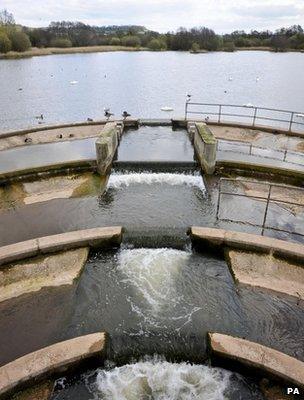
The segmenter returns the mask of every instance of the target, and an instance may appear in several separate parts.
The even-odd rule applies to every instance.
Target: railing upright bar
[[[257,115],[257,111],[258,109],[256,106],[254,109],[253,124],[253,128],[255,125]]]
[[[289,133],[291,131],[293,123],[294,113],[295,112],[291,112],[291,115],[289,127]]]
[[[219,124],[221,121],[221,117],[222,105],[219,105],[219,109],[218,122]]]

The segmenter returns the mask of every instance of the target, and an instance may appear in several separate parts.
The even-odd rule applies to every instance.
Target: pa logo
[[[288,387],[287,390],[287,394],[290,395],[299,395],[300,393],[299,389],[295,387],[295,388]]]

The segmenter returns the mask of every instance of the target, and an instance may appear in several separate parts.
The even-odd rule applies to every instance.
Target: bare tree
[[[8,12],[6,9],[4,9],[0,11],[0,26],[16,25],[15,24],[15,22],[13,14]]]

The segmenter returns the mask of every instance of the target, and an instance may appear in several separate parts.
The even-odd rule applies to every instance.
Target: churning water
[[[191,316],[201,308],[187,302],[182,293],[177,290],[176,283],[179,276],[190,262],[191,253],[184,251],[164,248],[156,249],[150,249],[142,248],[140,249],[125,249],[120,252],[118,258],[118,271],[122,273],[122,281],[136,291],[136,298],[128,297],[127,299],[131,306],[132,311],[136,313],[144,322],[145,329],[150,326],[154,327],[165,327],[173,323],[176,327],[177,332],[183,326],[191,321]]]
[[[188,363],[172,363],[159,356],[146,357],[137,362],[118,367],[109,364],[107,368],[89,372],[83,375],[75,386],[64,378],[62,378],[56,382],[56,389],[52,399],[57,400],[170,400],[260,400],[264,399],[255,383],[239,375],[220,368],[214,368],[204,365],[195,365]]]
[[[135,173],[119,174],[115,173],[111,174],[107,186],[109,188],[119,189],[122,188],[127,187],[133,184],[141,184],[150,185],[157,184],[174,186],[183,185],[190,187],[196,187],[205,192],[205,188],[201,174],[193,175],[182,173],[155,173],[143,172],[141,173]]]
[[[225,392],[229,384],[230,372],[201,365],[197,365],[170,363],[163,360],[152,359],[151,360],[130,364],[107,371],[103,370],[99,370],[96,380],[96,399],[113,400],[153,399],[156,400],[186,400],[193,399],[200,400],[226,400]]]

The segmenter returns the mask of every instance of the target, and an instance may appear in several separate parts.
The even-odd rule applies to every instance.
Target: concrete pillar
[[[96,150],[97,165],[97,169],[100,175],[106,175],[108,171],[112,164],[113,159],[117,149],[118,145],[123,129],[123,124],[118,126],[117,127],[117,123],[111,123],[106,124],[100,134],[95,144]]]
[[[209,175],[213,174],[215,170],[216,160],[216,151],[217,141],[208,126],[204,123],[195,123],[195,131],[192,124],[190,128],[194,133],[194,144],[195,152],[198,158],[202,168],[205,173]]]
[[[196,131],[196,127],[195,122],[191,121],[188,121],[187,124],[187,130],[191,141],[193,142],[194,138],[194,135]]]

